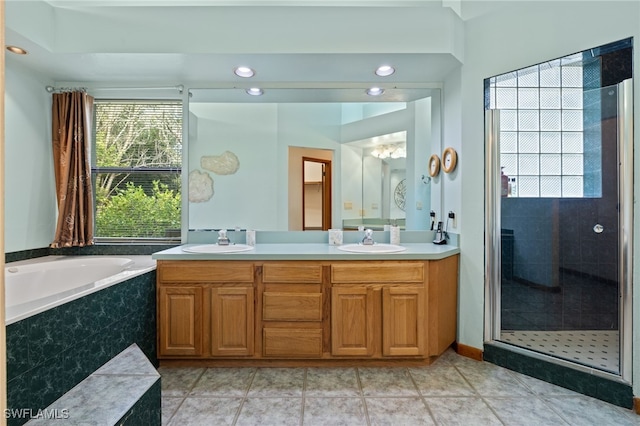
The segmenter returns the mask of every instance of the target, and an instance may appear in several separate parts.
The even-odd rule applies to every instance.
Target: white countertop
[[[183,247],[193,246],[198,244],[188,244],[161,251],[153,254],[152,258],[158,260],[408,260],[438,260],[460,253],[459,247],[451,245],[436,245],[432,243],[406,243],[400,244],[407,249],[401,252],[389,253],[356,253],[340,251],[336,246],[317,243],[257,243],[253,250],[233,253],[191,253],[183,251]]]

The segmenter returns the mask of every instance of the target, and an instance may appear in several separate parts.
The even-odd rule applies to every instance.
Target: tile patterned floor
[[[617,330],[566,330],[564,331],[501,331],[501,340],[512,344],[543,353],[549,354],[603,370],[615,373],[619,373],[619,334]]]
[[[196,426],[215,425],[311,425],[334,426],[382,425],[397,426],[442,425],[509,425],[528,426],[557,425],[604,426],[640,425],[640,417],[633,412],[503,368],[489,363],[470,360],[449,350],[432,365],[418,368],[178,368],[162,367],[158,370],[162,376],[162,425]]]

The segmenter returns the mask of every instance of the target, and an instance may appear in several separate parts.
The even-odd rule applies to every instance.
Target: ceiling
[[[443,3],[459,3],[449,0],[385,1],[381,0],[287,1],[256,0],[246,1],[185,0],[181,1],[143,0],[121,1],[86,0],[82,1],[58,0],[41,1],[6,0],[6,44],[24,47],[30,53],[24,57],[6,53],[7,63],[35,70],[54,85],[81,85],[86,87],[183,86],[190,88],[244,88],[257,86],[275,88],[363,88],[375,85],[383,87],[388,100],[401,100],[405,89],[440,87],[448,75],[462,64],[463,51],[458,42],[462,29],[460,17]],[[248,80],[235,76],[232,71],[237,65],[247,65],[256,70],[256,76]],[[391,64],[398,70],[389,77],[378,77],[373,72],[380,64]]]

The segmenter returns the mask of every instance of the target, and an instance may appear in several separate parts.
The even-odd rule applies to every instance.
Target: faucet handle
[[[373,230],[371,229],[366,229],[364,233],[364,239],[363,237],[362,244],[365,245],[372,245],[374,244],[373,235]]]
[[[229,245],[230,243],[230,241],[228,237],[227,236],[227,231],[224,229],[222,229],[218,231],[218,245]]]

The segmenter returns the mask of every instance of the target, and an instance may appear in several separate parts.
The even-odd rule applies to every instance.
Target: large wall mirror
[[[265,89],[263,96],[250,96],[242,89],[193,89],[189,90],[188,147],[189,196],[188,211],[189,229],[247,228],[268,231],[296,231],[305,229],[305,201],[324,188],[318,179],[305,179],[304,164],[310,158],[330,166],[330,192],[316,208],[328,209],[330,220],[323,227],[355,229],[360,225],[382,230],[385,224],[397,224],[408,230],[430,229],[429,214],[434,200],[439,200],[438,188],[428,177],[427,163],[430,155],[441,151],[441,91],[437,88],[413,88],[409,89],[388,89],[382,97],[374,98],[366,95],[364,89]]]

